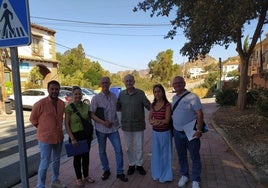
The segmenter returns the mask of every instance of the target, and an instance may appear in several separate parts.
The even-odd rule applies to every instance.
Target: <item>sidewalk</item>
[[[204,99],[202,101],[204,109],[204,113],[206,121],[209,126],[209,131],[202,136],[201,141],[201,155],[203,168],[202,169],[202,177],[201,188],[237,188],[239,187],[244,188],[265,188],[257,182],[248,170],[246,170],[240,160],[228,146],[220,135],[215,130],[210,118],[214,111],[218,109],[213,99]],[[173,144],[174,152],[173,171],[174,181],[169,183],[160,183],[152,180],[150,168],[151,146],[151,129],[147,121],[147,128],[144,133],[144,144],[145,154],[144,158],[145,160],[144,167],[148,174],[144,176],[139,175],[137,172],[129,177],[129,183],[122,182],[116,178],[115,156],[110,141],[107,145],[107,153],[110,159],[109,161],[112,174],[108,180],[104,181],[101,181],[102,169],[98,154],[98,147],[97,142],[93,144],[90,154],[90,174],[96,181],[95,183],[86,185],[85,187],[108,188],[106,187],[117,188],[122,188],[126,187],[131,188],[148,188],[152,187],[157,188],[161,188],[178,187],[177,183],[180,177],[177,155]],[[75,180],[76,180],[74,170],[72,164],[72,158],[63,158],[60,171],[60,179],[70,188],[76,187]],[[127,158],[125,147],[124,139],[121,137],[124,152],[124,166],[126,171],[128,167]],[[35,187],[37,180],[37,175],[29,179],[30,188]],[[47,185],[50,185],[51,177],[51,169],[49,169],[47,176]],[[191,183],[188,183],[186,188],[191,188]],[[13,187],[14,188],[21,188],[20,184]],[[123,135],[120,129],[121,136]]]

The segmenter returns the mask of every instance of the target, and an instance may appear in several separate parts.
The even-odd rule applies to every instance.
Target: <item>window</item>
[[[31,43],[32,51],[32,55],[35,56],[42,56],[43,58],[43,41],[41,36],[39,36],[33,35],[32,38],[32,45]]]

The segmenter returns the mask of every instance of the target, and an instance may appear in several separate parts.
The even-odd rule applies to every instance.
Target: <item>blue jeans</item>
[[[59,176],[60,160],[62,148],[62,143],[56,144],[47,144],[43,142],[39,141],[38,144],[39,144],[40,154],[40,162],[38,172],[38,181],[37,188],[45,188],[46,174],[49,166],[51,155],[52,153],[52,182],[57,181]]]
[[[99,154],[101,162],[103,167],[103,171],[105,171],[110,170],[109,165],[109,163],[106,152],[106,143],[108,137],[114,149],[115,153],[116,162],[117,166],[117,174],[122,174],[123,172],[123,155],[120,137],[118,131],[111,133],[102,133],[96,130],[97,139],[98,139],[99,150]]]
[[[190,155],[192,162],[192,180],[194,181],[201,182],[201,177],[200,179],[202,165],[201,164],[200,155],[199,151],[201,146],[200,139],[196,138],[190,141],[188,141],[187,137],[185,134],[178,131],[174,129],[173,131],[174,135],[175,144],[178,156],[180,168],[180,171],[181,175],[189,177],[189,165],[187,157],[187,150],[189,150]]]

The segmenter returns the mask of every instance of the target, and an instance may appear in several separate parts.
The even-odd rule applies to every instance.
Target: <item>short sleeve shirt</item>
[[[82,122],[79,116],[75,113],[70,104],[68,104],[65,109],[65,113],[66,112],[70,114],[70,125],[71,131],[75,133],[75,132],[82,131],[84,130]],[[74,102],[74,104],[77,109],[80,113],[83,118],[89,120],[90,122],[89,111],[89,105],[84,103],[79,104]]]
[[[116,109],[117,98],[114,93],[111,92],[107,95],[102,92],[93,97],[90,108],[92,112],[96,112],[96,110],[98,107],[102,107],[104,110],[104,116],[105,120],[107,120],[112,123],[112,127],[110,128],[107,127],[99,123],[95,122],[94,122],[96,130],[103,133],[112,133],[118,130],[119,126],[119,122]]]
[[[200,100],[198,96],[197,95],[193,93],[189,93],[189,94],[183,97],[176,108],[174,110],[172,115],[173,123],[174,128],[179,131],[183,131],[183,126],[197,118],[197,113],[195,112],[203,108]],[[176,101],[180,98],[179,96],[175,95],[172,99],[172,107],[173,107]]]

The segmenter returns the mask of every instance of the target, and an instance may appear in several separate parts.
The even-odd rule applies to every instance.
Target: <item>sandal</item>
[[[78,179],[77,181],[76,179],[76,183],[79,188],[84,186],[84,181],[83,183],[82,179]]]
[[[84,183],[94,183],[96,181],[94,179],[90,177],[86,177],[85,179],[84,177]]]

